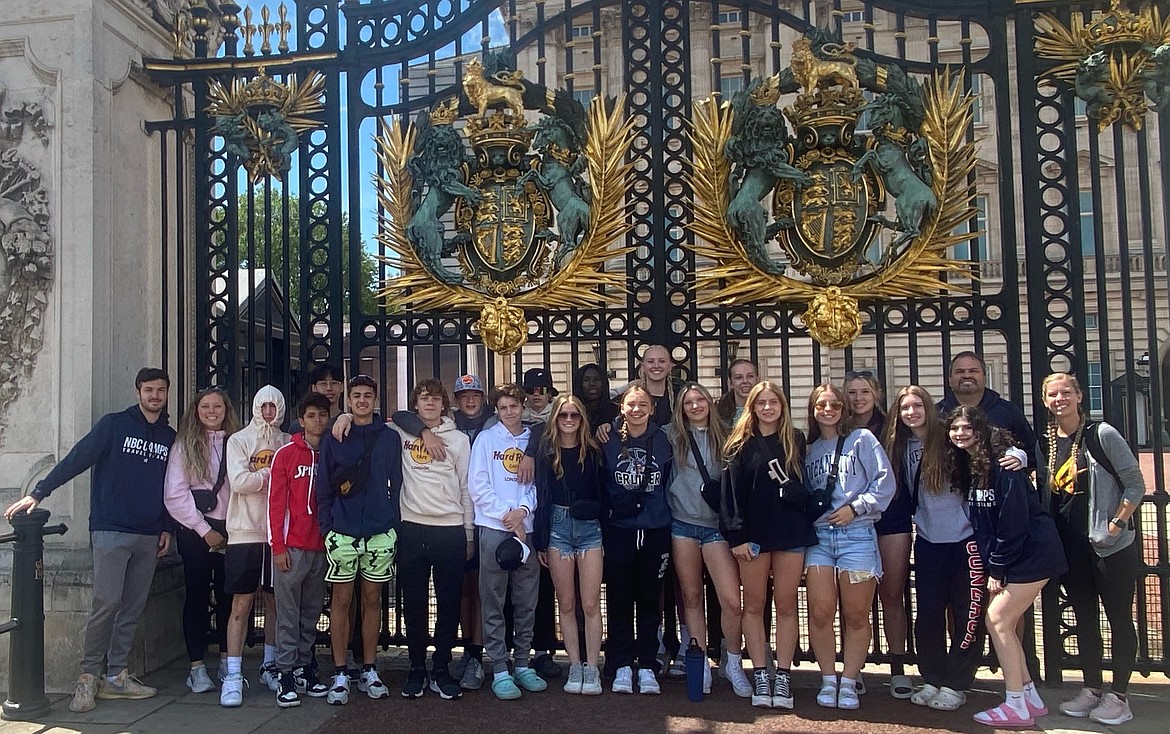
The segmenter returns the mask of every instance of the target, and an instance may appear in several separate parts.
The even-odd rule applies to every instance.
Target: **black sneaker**
[[[279,708],[289,708],[299,706],[301,702],[297,689],[296,680],[292,672],[285,671],[280,674],[278,684],[278,689],[276,693],[276,702]]]
[[[531,666],[543,679],[560,678],[563,674],[562,668],[548,653],[543,653],[535,657],[531,662]]]
[[[422,668],[413,668],[409,671],[407,679],[402,689],[401,694],[404,698],[419,698],[423,696],[426,688],[428,679],[426,670]]]
[[[431,691],[439,694],[442,699],[446,700],[459,699],[462,694],[462,690],[459,684],[448,672],[441,670],[431,675],[429,687]]]
[[[298,692],[315,698],[325,697],[329,690],[327,686],[319,680],[316,669],[312,667],[306,668],[294,668],[293,675],[297,685]]]
[[[790,673],[783,671],[777,671],[773,683],[772,707],[790,710],[794,708],[794,702],[791,687]]]

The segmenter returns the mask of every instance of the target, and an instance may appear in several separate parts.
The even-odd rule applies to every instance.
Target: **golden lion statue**
[[[495,79],[489,80],[484,76],[482,63],[476,58],[472,58],[467,64],[463,80],[463,89],[468,99],[477,110],[477,114],[482,118],[486,117],[486,112],[489,105],[496,102],[503,102],[516,118],[524,117],[523,93],[524,89],[520,81],[523,77],[521,70],[509,73],[497,72]]]
[[[801,38],[793,43],[793,50],[790,61],[791,69],[795,80],[805,91],[810,92],[818,88],[836,85],[855,88],[859,86],[855,67],[856,61],[849,55],[853,49],[853,43],[843,45],[827,44],[823,47],[827,54],[838,57],[832,60],[825,60],[817,58],[812,51],[811,41],[807,38]]]

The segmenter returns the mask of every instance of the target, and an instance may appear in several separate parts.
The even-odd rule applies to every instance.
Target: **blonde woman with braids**
[[[640,381],[627,386],[619,402],[620,416],[602,447],[605,489],[604,570],[607,598],[607,626],[606,673],[614,676],[612,690],[616,693],[634,693],[634,664],[638,665],[637,686],[641,694],[659,695],[658,629],[662,616],[660,603],[664,574],[670,558],[670,509],[665,495],[674,455],[666,435],[652,419],[654,408],[653,396]]]
[[[745,399],[745,407],[725,445],[726,469],[724,473],[720,526],[737,561],[743,589],[743,633],[753,664],[751,700],[754,707],[794,708],[791,684],[791,665],[798,638],[797,601],[806,548],[817,542],[807,511],[807,494],[803,487],[804,436],[793,427],[789,407],[781,387],[767,380],[756,384]],[[764,620],[768,587],[771,582],[776,609],[775,676],[771,680],[767,666],[767,642]]]
[[[1059,705],[1063,714],[1113,726],[1133,719],[1126,694],[1137,651],[1137,636],[1133,626],[1132,611],[1137,580],[1141,577],[1142,555],[1131,519],[1144,495],[1144,482],[1137,459],[1121,434],[1109,423],[1088,421],[1083,412],[1083,392],[1075,376],[1056,372],[1042,382],[1042,399],[1051,416],[1041,442],[1041,464],[1047,468],[1044,484],[1052,494],[1054,519],[1070,569],[1061,579],[1076,618],[1076,637],[1086,685],[1075,698]],[[1105,657],[1099,620],[1102,605],[1109,622],[1112,644],[1108,654],[1114,671],[1109,692],[1103,692],[1101,660]]]
[[[973,716],[976,722],[996,728],[1026,728],[1035,725],[1034,718],[1049,713],[1030,678],[1017,625],[1048,580],[1068,570],[1053,520],[1041,506],[1038,495],[1023,471],[1004,469],[993,457],[999,455],[1010,441],[999,429],[992,429],[985,414],[978,407],[960,406],[950,413],[945,421],[949,439],[948,458],[952,486],[965,494],[976,542],[988,577],[987,628],[1002,670],[1006,692],[1005,702]]]
[[[240,429],[240,422],[228,395],[220,388],[208,388],[196,394],[181,417],[167,466],[164,500],[168,512],[179,525],[176,540],[183,566],[186,591],[183,613],[183,631],[191,668],[186,684],[193,693],[209,692],[215,688],[212,677],[207,672],[204,660],[207,651],[208,617],[211,588],[216,590],[216,626],[221,665],[227,654],[226,634],[232,598],[224,592],[224,549],[226,541],[225,521],[230,491],[224,458],[228,436]]]
[[[602,482],[599,448],[592,435],[584,403],[574,395],[562,395],[553,402],[537,459],[536,476],[537,498],[534,533],[534,544],[542,564],[549,569],[557,597],[562,635],[570,663],[569,675],[563,690],[570,694],[598,695],[602,693],[598,664],[602,633],[600,590],[602,579],[602,535],[600,526]],[[576,612],[578,575],[580,590],[580,604],[583,612],[586,650],[581,650]]]
[[[826,510],[813,521],[817,542],[805,554],[810,625],[810,641],[823,678],[816,702],[823,707],[852,710],[859,708],[857,680],[871,641],[870,609],[882,566],[874,525],[893,497],[895,485],[889,460],[875,435],[865,428],[851,428],[851,408],[841,388],[824,383],[813,390],[808,401],[809,442],[805,463],[805,477],[809,491],[828,500]],[[833,624],[840,606],[843,631],[843,668],[839,683],[836,673],[836,637]]]
[[[719,530],[719,515],[703,498],[701,493],[705,478],[718,481],[722,472],[725,430],[715,411],[715,403],[707,389],[695,382],[684,386],[675,402],[671,424],[666,429],[675,456],[674,469],[667,494],[672,515],[671,536],[672,562],[679,582],[687,640],[681,640],[684,647],[692,636],[704,647],[707,639],[707,622],[705,617],[703,571],[706,566],[718,598],[721,612],[721,628],[728,652],[728,663],[723,672],[739,696],[750,695],[751,688],[741,668],[741,613],[739,572],[727,542]],[[703,685],[704,693],[710,693],[711,675],[709,661],[705,660]],[[696,453],[702,463],[702,471],[696,459]]]

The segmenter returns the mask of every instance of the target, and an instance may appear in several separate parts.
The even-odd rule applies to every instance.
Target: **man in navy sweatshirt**
[[[136,628],[146,604],[158,557],[170,551],[170,521],[163,503],[164,480],[169,450],[176,436],[165,411],[170,380],[165,370],[143,367],[135,377],[138,403],[121,412],[106,414],[36,486],[29,495],[7,507],[5,517],[10,519],[20,512],[31,512],[56,489],[92,467],[89,529],[93,556],[93,603],[85,628],[80,675],[69,708],[76,713],[94,709],[96,699],[141,699],[155,696],[157,689],[144,685],[128,672],[128,657]],[[106,675],[102,677],[103,658],[107,662]]]
[[[948,378],[949,389],[936,407],[941,419],[961,404],[979,407],[987,417],[990,424],[1010,432],[1027,455],[1027,469],[1034,470],[1037,466],[1035,453],[1037,441],[1033,428],[1017,405],[1001,397],[997,392],[986,387],[986,363],[980,355],[972,351],[963,351],[952,357]]]
[[[328,567],[325,580],[331,584],[330,634],[336,671],[326,701],[334,706],[348,703],[349,691],[345,654],[351,631],[350,606],[353,600],[355,581],[361,575],[362,667],[358,687],[371,698],[384,698],[390,694],[376,669],[375,658],[381,619],[381,588],[392,577],[400,519],[400,501],[402,482],[402,449],[397,436],[376,412],[377,384],[370,376],[357,375],[348,382],[347,399],[352,412],[352,429],[342,442],[327,433],[322,440],[318,468],[317,519],[325,541]]]

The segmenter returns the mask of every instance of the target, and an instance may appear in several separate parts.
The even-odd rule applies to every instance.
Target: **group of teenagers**
[[[401,695],[455,698],[487,679],[500,700],[547,689],[547,682],[529,663],[543,567],[554,589],[569,666],[566,693],[601,695],[603,672],[614,693],[658,694],[664,599],[677,598],[684,642],[707,639],[706,584],[719,600],[709,611],[726,648],[718,673],[756,707],[793,709],[792,664],[799,638],[798,587],[806,585],[809,639],[821,676],[817,705],[849,710],[860,706],[861,671],[871,644],[871,607],[878,594],[891,666],[890,693],[918,705],[948,712],[964,706],[989,634],[1005,680],[1006,701],[973,717],[992,727],[1028,727],[1047,711],[1026,666],[1020,623],[1046,582],[1060,580],[1073,609],[1085,688],[1059,708],[1065,714],[1115,725],[1133,718],[1125,695],[1138,647],[1130,609],[1143,562],[1132,519],[1145,491],[1138,461],[1116,428],[1088,419],[1077,379],[1062,372],[1046,377],[1039,392],[1051,419],[1038,439],[1019,408],[987,388],[985,361],[973,351],[953,356],[942,401],[915,384],[897,390],[884,413],[882,385],[870,372],[848,372],[843,382],[818,384],[807,397],[806,433],[798,429],[784,390],[743,359],[728,365],[729,390],[717,401],[701,383],[676,381],[669,350],[653,345],[643,352],[637,378],[613,398],[604,369],[589,364],[576,371],[571,394],[560,394],[543,368],[487,393],[475,375],[458,377],[451,393],[436,379],[422,379],[390,422],[377,413],[378,384],[362,374],[343,382],[333,367],[316,371],[289,434],[281,430],[286,405],[279,391],[267,385],[253,397],[253,420],[242,429],[227,393],[215,388],[198,392],[183,415],[165,465],[157,504],[142,487],[112,480],[102,461],[151,464],[151,457],[128,459],[109,415],[8,515],[31,509],[69,478],[94,465],[91,529],[95,554],[95,599],[73,708],[85,711],[97,699],[154,695],[125,669],[126,625],[136,623],[142,607],[118,584],[116,599],[99,598],[99,548],[110,534],[158,536],[138,543],[150,558],[165,552],[174,526],[188,584],[184,620],[192,692],[216,688],[206,668],[208,591],[216,590],[221,704],[238,707],[243,700],[242,649],[255,594],[265,594],[265,655],[261,675],[281,706],[295,706],[303,694],[345,704],[352,684],[374,699],[390,695],[375,666],[383,583],[398,574],[411,666]],[[313,648],[328,583],[333,674],[321,682]],[[129,430],[166,423],[165,402],[149,411],[140,372],[139,405],[114,416]],[[1112,631],[1112,681],[1104,688],[1099,603]],[[912,626],[922,686],[915,688],[903,663]],[[345,656],[356,623],[363,666],[356,677]],[[915,569],[913,625],[904,608],[912,545]],[[449,670],[461,623],[467,644],[458,677]],[[605,670],[600,669],[602,583],[606,587]],[[149,531],[127,525],[152,513],[163,515]],[[435,632],[428,630],[429,585],[434,589]],[[712,664],[704,656],[703,692],[712,689]],[[844,667],[836,670],[838,614]]]

